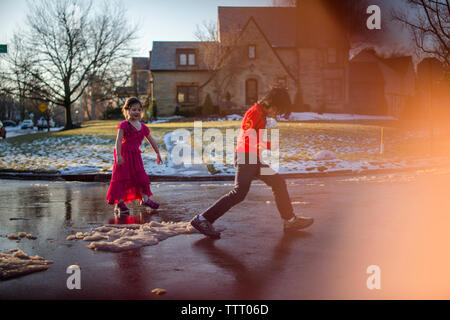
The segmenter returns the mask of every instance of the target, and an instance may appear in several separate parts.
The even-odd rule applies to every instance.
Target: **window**
[[[326,100],[332,102],[337,101],[341,101],[343,97],[343,89],[342,80],[340,79],[326,79],[325,82],[325,89],[324,87],[325,92]]]
[[[186,65],[187,63],[186,64],[187,59],[186,58],[186,54],[180,54],[179,57],[179,65]]]
[[[177,49],[177,65],[180,66],[195,66],[196,64],[196,54],[195,49]]]
[[[191,65],[196,65],[195,60],[195,55],[196,54],[192,53],[188,55],[189,59],[188,57],[188,64]]]
[[[254,45],[249,45],[248,49],[248,53],[249,59],[255,59],[256,57],[256,46]]]
[[[177,86],[177,102],[180,104],[197,104],[198,102],[198,86]]]
[[[251,105],[257,101],[258,99],[258,84],[256,79],[250,79],[246,80],[246,105]]]
[[[337,49],[335,48],[328,48],[327,51],[327,62],[330,64],[336,64],[338,62],[337,53]]]

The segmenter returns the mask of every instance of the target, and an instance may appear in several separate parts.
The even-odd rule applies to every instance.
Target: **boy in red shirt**
[[[260,158],[261,151],[265,148],[270,149],[270,144],[262,140],[259,129],[264,129],[267,123],[266,116],[274,117],[281,114],[289,114],[291,106],[290,99],[287,90],[283,88],[276,87],[271,89],[265,97],[255,104],[245,113],[238,138],[237,147],[235,152],[236,166],[235,186],[232,190],[217,201],[203,213],[194,217],[190,222],[192,226],[202,233],[212,238],[220,238],[220,233],[213,228],[212,223],[220,217],[233,206],[244,200],[250,188],[251,183],[254,178],[258,178],[271,187],[274,194],[277,207],[281,217],[284,221],[284,230],[287,231],[303,229],[309,226],[313,223],[313,219],[308,217],[301,217],[294,214],[291,202],[284,179],[277,173],[266,175],[261,172],[261,168],[268,168],[268,165],[261,163]]]

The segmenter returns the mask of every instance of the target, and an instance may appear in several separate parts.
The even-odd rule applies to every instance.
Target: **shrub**
[[[309,105],[305,104],[304,105],[302,93],[300,89],[299,89],[296,94],[294,100],[293,107],[292,105],[293,112],[308,112],[309,110]]]
[[[203,103],[202,110],[202,114],[206,116],[209,115],[214,114],[215,112],[215,108],[212,102],[212,100],[210,94],[208,93],[205,98],[204,105]]]
[[[175,111],[175,115],[183,116],[184,117],[192,117],[196,116],[201,115],[202,109],[202,107],[201,106],[195,107],[190,107],[186,106],[179,108],[181,107],[177,106]]]
[[[150,109],[152,120],[157,120],[157,104],[155,99],[152,99],[151,106],[150,104]]]
[[[123,118],[122,110],[120,106],[118,107],[113,107],[110,105],[108,105],[103,114],[103,119],[108,120],[118,120]]]

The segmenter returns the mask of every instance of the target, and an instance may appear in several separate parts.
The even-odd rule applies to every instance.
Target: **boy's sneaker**
[[[123,215],[129,214],[129,210],[127,206],[122,202],[118,202],[120,203],[116,203],[114,211],[118,214]]]
[[[211,238],[215,239],[219,239],[220,237],[220,232],[216,231],[210,222],[206,220],[200,220],[198,215],[197,214],[190,222],[191,225],[201,233]]]
[[[313,224],[314,220],[313,218],[308,217],[296,216],[292,221],[290,220],[284,220],[284,231],[291,231],[303,229]]]
[[[157,209],[159,208],[159,204],[149,199],[146,200],[148,201],[141,201],[141,205],[147,207],[149,207],[153,209]]]

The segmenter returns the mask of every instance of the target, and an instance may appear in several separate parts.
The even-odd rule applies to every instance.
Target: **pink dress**
[[[140,146],[144,137],[149,135],[150,131],[146,125],[141,122],[141,129],[137,130],[127,121],[123,121],[119,124],[118,129],[123,129],[124,134],[121,144],[121,154],[124,160],[121,166],[117,164],[116,151],[114,149],[114,162],[112,175],[109,189],[106,198],[109,204],[116,204],[121,198],[126,203],[136,200],[142,200],[142,193],[151,196],[149,177],[145,171],[141,155]]]

